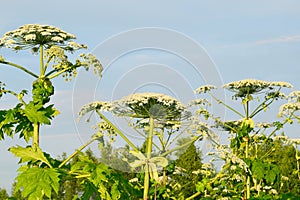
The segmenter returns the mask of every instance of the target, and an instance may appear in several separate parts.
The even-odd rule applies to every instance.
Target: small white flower
[[[44,36],[51,35],[51,33],[46,31],[42,31],[44,32],[40,32],[42,33],[40,34]]]
[[[64,39],[63,38],[58,36],[55,36],[51,38],[52,41],[57,42],[62,42]]]
[[[264,186],[263,189],[268,190],[272,188],[271,186]]]
[[[130,183],[137,182],[138,182],[138,178],[134,178],[129,180]]]
[[[36,36],[35,34],[30,34],[28,35],[27,35],[23,38],[27,41],[32,40],[35,40]]]

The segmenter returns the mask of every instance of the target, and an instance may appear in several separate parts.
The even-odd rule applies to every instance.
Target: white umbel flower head
[[[0,40],[0,47],[4,46],[7,48],[11,48],[17,51],[19,50],[30,49],[34,52],[37,52],[38,47],[43,46],[47,49],[54,45],[59,46],[65,50],[72,52],[78,49],[87,48],[86,45],[78,44],[73,41],[71,41],[77,38],[72,34],[66,32],[56,27],[49,25],[27,24],[22,26],[15,30],[7,32]]]
[[[268,81],[252,79],[244,79],[246,80],[242,80],[228,83],[222,86],[225,88],[237,94],[233,95],[237,98],[241,97],[242,98],[247,96],[248,95],[257,94],[267,89],[268,95],[272,94],[272,96],[277,97],[282,97],[282,94],[278,93],[279,92],[273,93],[268,93],[278,87],[279,88],[285,87],[286,88],[290,88],[293,86],[292,85],[286,82],[274,81]]]
[[[156,120],[166,125],[170,125],[173,124],[178,126],[178,122],[190,116],[190,112],[187,111],[186,107],[181,102],[174,98],[164,94],[154,93],[149,93],[145,92],[147,93],[142,93],[132,94],[122,98],[122,99],[113,102],[114,107],[113,112],[120,116],[127,116],[133,118],[147,119],[151,117]]]
[[[81,118],[82,117],[86,114],[92,111],[98,110],[101,111],[111,111],[112,109],[112,104],[110,102],[96,101],[94,102],[93,102],[82,107],[79,113],[79,117]]]

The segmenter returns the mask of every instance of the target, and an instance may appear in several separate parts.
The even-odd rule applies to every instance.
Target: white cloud
[[[299,35],[281,36],[270,38],[263,39],[259,40],[255,40],[253,41],[236,43],[220,45],[219,47],[220,49],[235,48],[240,48],[258,46],[272,44],[287,43],[300,42],[300,33]]]
[[[294,35],[290,36],[282,36],[274,38],[272,38],[261,40],[255,41],[254,44],[257,45],[271,44],[278,43],[295,42],[296,42],[300,41],[300,35]]]

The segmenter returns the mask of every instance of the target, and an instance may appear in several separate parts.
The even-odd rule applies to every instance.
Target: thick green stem
[[[33,128],[33,133],[32,144],[33,148],[39,147],[39,128],[40,124],[39,123],[35,123],[33,126],[34,130]]]
[[[29,70],[28,70],[25,68],[17,64],[11,62],[5,61],[1,61],[0,63],[1,63],[12,66],[13,67],[17,68],[32,76],[36,78],[40,77],[39,76],[35,74]]]
[[[125,135],[112,123],[99,111],[97,109],[96,113],[100,116],[99,117],[102,119],[110,125],[127,143],[134,151],[139,152],[139,150]]]
[[[43,59],[44,55],[44,49],[42,45],[39,47],[40,59],[40,77],[44,77],[45,73],[44,64],[44,57]]]
[[[144,200],[148,200],[148,194],[150,183],[149,185],[150,181],[150,177],[148,176],[150,176],[148,168],[149,167],[147,163],[145,166],[145,168],[148,170],[145,170],[144,183],[144,189],[143,198]]]
[[[191,196],[185,199],[187,200],[191,200],[195,198],[201,194],[201,192],[198,192],[196,193]]]
[[[250,199],[250,176],[251,175],[247,174],[246,187],[246,199]],[[249,137],[248,139],[249,132],[247,136],[245,139],[245,156],[246,160],[248,158],[249,144]],[[249,117],[249,98],[247,95],[246,110],[246,118],[248,121]]]
[[[94,141],[98,139],[97,137],[93,137],[92,139],[87,142],[87,143],[83,145],[78,149],[71,155],[58,166],[58,168],[60,168],[66,164],[68,162],[80,152],[90,144]]]
[[[247,100],[246,105],[246,118],[248,121],[249,117],[249,100]],[[247,96],[247,98],[248,98],[248,97]]]
[[[151,158],[152,148],[152,144],[154,128],[154,121],[153,117],[150,117],[149,120],[149,126],[150,124],[149,132],[147,140],[147,144],[146,151],[147,160],[149,160]],[[146,200],[148,199],[149,185],[149,177],[150,173],[148,168],[148,164],[146,164],[145,176],[144,181],[144,200]]]

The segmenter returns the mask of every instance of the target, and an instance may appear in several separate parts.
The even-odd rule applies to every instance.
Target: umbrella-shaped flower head
[[[261,80],[251,79],[244,79],[246,80],[242,80],[228,83],[222,86],[225,88],[235,93],[237,93],[233,96],[237,98],[240,97],[242,98],[247,96],[248,95],[256,94],[264,91],[265,90],[271,91],[278,87],[281,88],[283,87],[290,88],[292,87],[292,85],[286,82],[282,82],[276,81],[273,82]],[[282,96],[280,95],[282,94],[278,93],[279,96],[277,97]]]
[[[165,125],[178,123],[180,121],[189,117],[190,113],[182,103],[176,99],[167,95],[155,93],[138,93],[136,94],[132,94],[114,102],[113,112],[121,116],[127,116],[132,118],[147,119],[152,118],[160,123]]]
[[[17,51],[25,49],[30,49],[34,52],[37,52],[39,47],[43,46],[47,49],[53,46],[59,46],[65,50],[72,52],[78,49],[87,48],[86,45],[80,44],[73,41],[76,37],[72,34],[66,32],[56,27],[48,25],[30,24],[26,24],[13,31],[10,31],[4,34],[3,38],[0,39],[0,47],[4,46],[8,48],[11,48]]]

